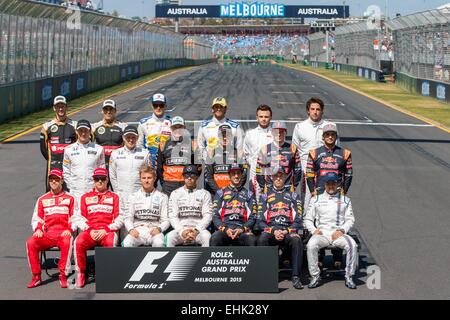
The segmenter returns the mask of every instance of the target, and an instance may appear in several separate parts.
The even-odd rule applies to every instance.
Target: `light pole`
[[[346,18],[346,10],[345,9],[346,1],[344,0],[343,3],[343,7],[344,21]]]

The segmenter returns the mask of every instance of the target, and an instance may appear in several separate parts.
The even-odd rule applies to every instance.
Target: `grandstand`
[[[298,54],[307,52],[308,48],[308,43],[307,38],[303,35],[296,35],[292,36],[284,35],[264,35],[202,35],[203,38],[213,43],[213,52],[217,55],[242,55],[246,56],[261,55],[277,55],[285,57],[291,54],[291,52]]]

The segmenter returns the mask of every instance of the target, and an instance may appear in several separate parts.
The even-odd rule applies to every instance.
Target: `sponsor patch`
[[[44,207],[53,206],[55,205],[55,199],[46,199],[42,201]]]
[[[58,130],[58,126],[57,125],[53,125],[50,127],[50,131],[53,133],[56,133]]]
[[[111,197],[107,197],[109,198],[104,198],[102,202],[105,204],[113,204],[113,200],[115,200]]]
[[[85,200],[85,201],[87,205],[95,203],[98,203],[98,196],[93,196],[95,197],[87,197]]]
[[[97,131],[98,134],[103,135],[106,131],[106,129],[102,126],[98,128]]]
[[[64,198],[66,199],[62,199],[59,204],[62,205],[70,205],[70,199],[68,198]]]

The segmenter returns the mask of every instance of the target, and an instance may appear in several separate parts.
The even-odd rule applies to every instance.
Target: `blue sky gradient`
[[[411,14],[417,12],[433,9],[449,2],[450,0],[411,0],[407,1],[403,0],[346,0],[345,3],[350,6],[350,12],[351,16],[362,16],[363,14],[370,5],[376,5],[380,7],[382,12],[384,12],[386,4],[388,5],[388,13],[390,17],[394,17],[397,12],[403,15]],[[104,10],[110,12],[115,9],[122,15],[127,17],[140,16],[154,17],[155,0],[104,0]],[[344,1],[328,0],[261,0],[258,2],[275,3],[280,3],[288,5],[342,5]],[[203,4],[216,5],[222,3],[236,2],[235,1],[219,0],[183,0],[182,3],[188,5],[205,5]],[[93,0],[95,3],[99,0]]]

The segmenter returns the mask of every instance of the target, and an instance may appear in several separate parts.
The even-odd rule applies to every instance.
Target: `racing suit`
[[[251,233],[256,222],[257,218],[257,206],[255,197],[253,193],[242,186],[237,188],[229,186],[225,188],[218,190],[214,198],[212,207],[213,211],[213,223],[218,230],[213,233],[210,242],[211,246],[225,246],[234,243],[247,246],[252,246],[256,245],[256,237]],[[242,229],[243,231],[239,236],[233,240],[226,234],[228,229]]]
[[[75,250],[74,254],[76,262],[76,270],[80,273],[84,273],[86,269],[86,251],[96,246],[109,247],[117,246],[117,232],[121,227],[123,223],[122,218],[119,214],[119,196],[109,190],[101,193],[94,189],[81,197],[80,204],[80,209],[74,216],[74,222],[82,232],[77,237],[75,241]],[[93,239],[89,233],[93,230],[100,230],[103,229],[108,233],[102,239],[97,241]]]
[[[193,190],[189,190],[184,186],[174,191],[173,191],[169,199],[169,216],[170,222],[174,230],[168,233],[167,238],[167,247],[173,247],[183,243],[183,239],[181,237],[182,232],[188,228],[193,228],[197,230],[198,234],[195,241],[203,247],[208,247],[211,235],[209,231],[206,229],[210,224],[212,220],[211,203],[211,196],[206,190],[197,188]]]
[[[277,190],[271,186],[266,194],[261,195],[260,202],[258,206],[258,211],[260,218],[261,228],[264,230],[258,239],[257,246],[280,245],[286,245],[290,247],[291,252],[292,276],[300,276],[302,267],[303,253],[303,245],[302,240],[299,234],[302,228],[302,213],[301,200],[296,192],[291,192],[287,189]],[[276,240],[274,233],[277,230],[282,230],[286,233],[284,239],[281,241]]]
[[[40,149],[43,156],[47,161],[46,178],[46,192],[50,190],[48,183],[48,172],[55,168],[62,170],[63,166],[64,149],[69,145],[77,141],[76,128],[76,122],[68,118],[65,122],[58,122],[55,118],[43,124],[40,135]]]
[[[211,193],[212,197],[220,189],[227,187],[230,183],[230,179],[228,171],[232,164],[243,164],[244,170],[241,183],[242,186],[246,184],[248,167],[243,158],[239,157],[239,153],[237,149],[233,149],[232,146],[224,149],[221,145],[209,151],[205,164],[204,183],[204,188]]]
[[[322,130],[325,125],[331,122],[322,119],[316,123],[309,118],[295,125],[293,134],[292,143],[297,146],[300,153],[301,163],[302,163],[303,179],[302,187],[303,193],[304,203],[303,207],[306,208],[308,207],[311,196],[309,189],[306,185],[306,166],[308,159],[308,155],[310,150],[315,149],[323,145],[323,132]],[[335,144],[339,145],[339,140],[337,140]]]
[[[92,129],[94,140],[96,143],[103,147],[105,155],[105,162],[108,169],[109,161],[112,151],[117,149],[123,146],[123,141],[122,134],[127,124],[125,123],[115,121],[114,123],[110,125],[105,123],[104,121],[100,121],[93,124]]]
[[[180,137],[180,140],[175,140],[171,138],[164,143],[162,143],[158,151],[157,164],[157,176],[162,186],[162,191],[169,196],[175,190],[183,186],[184,185],[183,170],[186,165],[194,164],[195,158],[193,148],[193,144],[190,138],[184,137]]]
[[[285,142],[281,147],[274,142],[273,143],[268,144],[261,149],[257,161],[256,172],[257,176],[256,177],[260,191],[265,193],[270,186],[272,186],[272,176],[280,166],[287,175],[285,186],[294,192],[301,180],[302,172],[301,163],[299,153],[296,146]]]
[[[272,132],[270,126],[267,128],[262,128],[259,126],[246,132],[243,145],[244,155],[248,163],[250,168],[249,173],[249,189],[254,192],[258,200],[261,191],[257,182],[256,177],[256,171],[257,161],[258,155],[262,147],[267,144],[272,143],[273,139]]]
[[[339,177],[340,180],[338,185],[342,187],[344,193],[347,193],[352,181],[353,172],[351,154],[350,150],[335,146],[331,149],[328,149],[325,145],[320,147],[309,152],[308,161],[306,171],[307,178],[306,178],[309,190],[312,194],[316,190],[319,194],[325,191],[325,185],[324,178],[328,172],[335,172]]]
[[[92,142],[84,144],[77,142],[66,148],[64,152],[63,169],[64,179],[68,189],[78,202],[82,195],[92,189],[94,185],[93,178],[92,179],[93,171],[97,168],[105,168],[105,161],[104,152],[102,147]]]
[[[357,245],[353,238],[347,234],[352,227],[355,221],[350,198],[337,192],[334,196],[325,192],[312,198],[304,219],[305,226],[312,235],[307,245],[307,253],[310,276],[316,276],[320,274],[320,270],[318,266],[318,251],[322,248],[329,246],[345,249],[347,253],[346,260],[346,276],[349,277],[354,275],[356,271],[358,262],[358,253]],[[333,241],[331,235],[337,230],[341,231],[344,235]],[[318,228],[322,231],[322,235],[313,235]]]
[[[39,256],[39,252],[57,246],[60,250],[60,258],[58,265],[60,273],[67,276],[70,272],[72,251],[73,247],[73,240],[72,235],[68,236],[60,235],[67,230],[72,234],[76,228],[70,221],[74,211],[75,200],[72,196],[64,192],[57,194],[53,194],[52,192],[48,192],[37,200],[32,219],[32,227],[34,232],[40,229],[43,233],[43,237],[39,238],[33,235],[28,239],[26,248],[27,252],[28,261],[33,275],[41,275],[41,266]]]
[[[164,233],[170,226],[170,222],[168,218],[168,196],[155,189],[151,193],[147,193],[142,189],[130,195],[127,199],[123,216],[125,227],[128,232],[133,229],[139,232],[137,239],[128,234],[123,241],[123,247],[136,247],[142,245],[151,245],[154,247],[164,247]],[[150,233],[153,228],[160,228],[160,233],[154,236],[153,237]]]
[[[156,164],[160,143],[167,141],[171,135],[171,121],[169,116],[165,115],[159,119],[154,113],[152,116],[141,119],[138,128],[139,137],[138,140],[137,145],[141,147],[147,148],[150,153],[151,157],[151,165],[156,169]]]
[[[207,152],[216,148],[219,144],[219,136],[218,129],[220,125],[227,124],[231,127],[231,133],[233,140],[233,144],[239,151],[243,150],[243,138],[244,134],[242,129],[239,123],[235,121],[225,118],[218,120],[214,117],[210,117],[202,122],[197,135],[197,142],[201,156],[205,162],[208,156]]]
[[[141,186],[139,172],[140,167],[145,164],[150,164],[150,155],[147,149],[140,147],[135,147],[132,151],[125,146],[113,151],[110,158],[110,164],[109,169],[110,181],[114,191],[122,198],[139,190]]]

